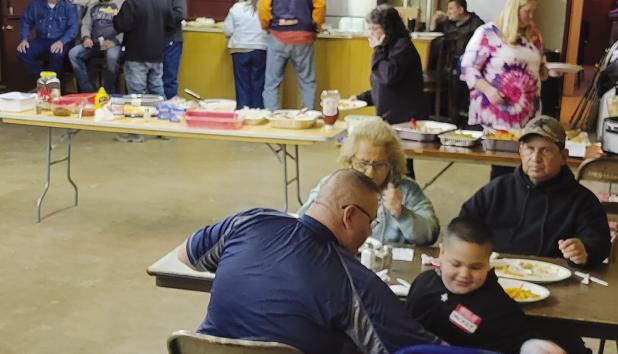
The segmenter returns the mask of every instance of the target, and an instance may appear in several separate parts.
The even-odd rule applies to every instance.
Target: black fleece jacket
[[[595,195],[577,182],[568,167],[563,166],[559,174],[550,180],[534,186],[520,166],[511,174],[497,178],[482,188],[463,204],[460,216],[476,218],[486,223],[494,232],[494,249],[498,252],[561,258],[562,254],[558,247],[559,239],[578,238],[583,242],[588,253],[588,262],[586,266],[590,267],[600,264],[608,256],[610,248],[610,235],[606,213]]]
[[[437,25],[435,31],[445,33],[445,35],[450,36],[456,40],[455,54],[459,56],[463,55],[466,47],[476,29],[484,24],[484,22],[478,15],[471,11],[469,18],[462,23],[458,23],[447,20]]]
[[[488,274],[486,281],[480,288],[467,294],[460,295],[449,292],[446,288],[437,270],[429,270],[422,273],[414,280],[407,298],[406,305],[413,318],[420,322],[425,328],[452,345],[480,348],[509,354],[519,353],[520,348],[525,341],[534,338],[542,338],[532,328],[531,324],[517,303],[509,298],[498,282],[493,268]],[[472,333],[462,329],[450,320],[452,314],[459,306],[463,306],[479,317],[480,321],[476,330]]]
[[[172,3],[168,0],[126,0],[123,4],[119,12],[113,19],[114,27],[117,32],[124,32],[125,60],[130,61],[156,63],[162,62],[164,49],[166,44],[166,39],[168,35],[175,27],[176,23],[173,16],[172,9]]]
[[[374,105],[378,115],[391,124],[405,122],[412,118],[419,119],[427,119],[428,114],[423,89],[423,76],[420,57],[410,38],[407,36],[396,39],[391,43],[375,47],[372,58],[370,81],[372,89],[358,95],[358,99],[365,101],[370,105]]]

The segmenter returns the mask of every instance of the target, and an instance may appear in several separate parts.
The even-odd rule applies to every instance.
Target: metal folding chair
[[[225,338],[197,333],[192,331],[181,330],[173,333],[167,340],[167,345],[169,354],[267,354],[303,354],[300,350],[288,345],[276,342],[266,342],[250,340]]]

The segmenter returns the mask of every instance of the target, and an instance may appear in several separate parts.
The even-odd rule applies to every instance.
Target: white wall
[[[327,16],[342,17],[364,17],[373,9],[377,6],[377,0],[327,0],[326,5]]]
[[[535,20],[538,24],[545,42],[545,48],[552,50],[562,50],[563,34],[565,30],[566,13],[567,5],[567,0],[544,0],[538,2],[538,7],[535,16]],[[468,10],[472,12],[476,12],[485,22],[494,21],[501,10],[506,0],[468,0]]]

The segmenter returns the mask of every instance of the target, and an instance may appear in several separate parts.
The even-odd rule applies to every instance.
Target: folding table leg
[[[78,131],[67,130],[66,139],[67,137],[67,155],[63,158],[56,160],[52,160],[52,152],[56,147],[56,145],[52,144],[52,139],[53,127],[48,127],[48,135],[46,151],[47,156],[46,161],[46,177],[43,190],[37,201],[36,212],[36,222],[41,223],[41,210],[44,199],[49,189],[51,178],[51,167],[56,164],[66,162],[67,164],[67,179],[74,189],[74,206],[78,206],[78,188],[71,176],[71,148],[72,136],[77,134]],[[65,136],[62,136],[59,142],[60,143],[64,140]]]
[[[267,144],[268,146],[283,166],[284,206],[284,211],[287,212],[289,208],[289,198],[288,189],[289,185],[294,184],[296,185],[296,197],[301,206],[303,203],[300,193],[300,184],[299,161],[299,152],[298,145],[294,145],[293,152],[288,152],[288,146],[285,144],[274,144],[277,146],[273,148],[273,144]],[[288,174],[288,159],[294,163],[294,169],[295,175],[291,179]]]

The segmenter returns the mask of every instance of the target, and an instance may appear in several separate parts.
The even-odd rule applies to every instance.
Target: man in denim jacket
[[[21,18],[21,41],[17,47],[17,57],[24,65],[27,72],[33,76],[38,77],[42,69],[36,60],[44,54],[49,54],[49,70],[55,72],[60,76],[65,55],[68,51],[67,47],[77,35],[78,27],[77,13],[74,5],[67,0],[33,0]],[[29,35],[33,28],[36,35],[34,39],[28,40]]]

